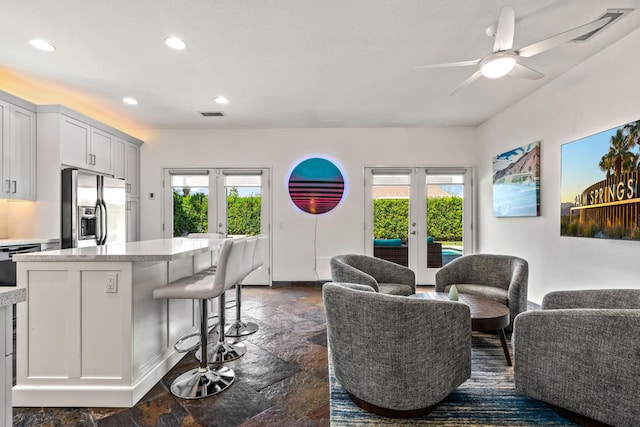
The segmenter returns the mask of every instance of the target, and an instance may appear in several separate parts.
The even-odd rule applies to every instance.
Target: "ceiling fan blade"
[[[482,73],[478,70],[452,91],[449,95],[450,96],[454,95],[457,91],[473,82],[474,81],[481,77]]]
[[[518,63],[516,63],[512,70],[507,74],[514,77],[526,78],[527,79],[536,80],[544,77],[544,74]]]
[[[513,8],[509,7],[502,7],[500,11],[496,32],[493,51],[495,52],[499,51],[510,50],[513,46],[515,22],[515,14]]]
[[[599,29],[608,23],[611,19],[609,16],[595,21],[572,29],[543,40],[524,47],[517,50],[517,54],[522,57],[530,57],[551,49],[559,45],[567,42],[575,38]]]
[[[458,67],[471,66],[479,64],[480,59],[475,59],[477,60],[464,61],[436,64],[416,66],[412,67],[415,69],[422,69],[441,68]]]

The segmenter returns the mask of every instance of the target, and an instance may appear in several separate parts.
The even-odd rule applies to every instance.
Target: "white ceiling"
[[[30,100],[37,103],[66,103],[61,94],[72,93],[127,121],[132,128],[194,128],[373,127],[476,126],[640,26],[640,0],[515,0],[508,2],[492,0],[125,0],[94,1],[80,0],[0,0],[0,70],[15,77],[10,85],[0,83],[1,88],[11,93],[16,74],[39,90],[30,92]],[[545,78],[535,81],[508,77],[496,80],[482,78],[449,97],[449,93],[476,70],[471,68],[416,70],[412,66],[480,58],[492,50],[494,40],[485,34],[485,29],[496,22],[501,6],[512,6],[516,13],[515,49],[597,19],[609,8],[633,8],[637,9],[585,43],[568,43],[520,62],[545,74]],[[56,52],[44,53],[29,46],[28,39],[44,38],[56,46]],[[189,45],[185,51],[170,50],[163,42],[170,34],[181,38]],[[226,118],[204,118],[198,111],[224,111]],[[138,106],[126,106],[120,101],[125,95],[138,99]],[[212,102],[221,93],[232,101],[224,107]]]

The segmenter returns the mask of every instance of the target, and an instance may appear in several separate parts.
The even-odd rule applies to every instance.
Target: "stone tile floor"
[[[242,307],[245,319],[259,323],[259,331],[243,339],[248,348],[245,356],[228,364],[236,373],[236,381],[229,389],[218,395],[198,400],[185,400],[174,397],[168,390],[173,379],[181,373],[198,365],[191,351],[133,408],[14,408],[14,426],[222,426],[226,427],[241,426],[329,426],[329,390],[327,364],[326,329],[320,286],[295,285],[287,288],[244,287]],[[228,310],[228,318],[236,314],[234,310]]]

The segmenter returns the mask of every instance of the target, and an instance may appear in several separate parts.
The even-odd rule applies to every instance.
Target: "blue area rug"
[[[330,418],[332,427],[340,426],[492,426],[576,426],[542,402],[519,394],[515,390],[513,378],[513,368],[508,366],[498,337],[490,334],[482,334],[474,332],[472,340],[472,376],[437,406],[433,412],[421,418],[407,419],[396,419],[383,417],[366,412],[353,403],[333,374],[333,370],[329,366],[330,388]]]

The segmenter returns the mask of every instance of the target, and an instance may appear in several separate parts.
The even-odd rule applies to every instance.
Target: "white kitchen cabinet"
[[[109,174],[113,174],[112,155],[112,139],[115,138],[111,134],[95,128],[92,128],[91,137],[91,153],[93,157],[93,170]]]
[[[90,156],[90,146],[91,126],[62,114],[60,117],[61,123],[61,161],[66,165],[89,169],[91,168],[92,160]]]
[[[139,232],[139,226],[140,222],[139,211],[139,199],[131,199],[127,198],[125,207],[126,213],[126,241],[131,242],[140,241]]]
[[[140,145],[132,142],[127,142],[126,151],[126,167],[125,176],[127,196],[136,198],[140,196],[139,182],[140,180],[139,172],[140,158]]]
[[[36,200],[36,116],[34,112],[28,110],[4,101],[0,101],[2,135],[0,142],[2,154],[2,184],[0,194],[0,198],[9,199]]]
[[[127,147],[127,142],[120,138],[114,137],[112,140],[112,157],[113,175],[115,178],[124,179],[126,178],[126,159],[125,159]]]
[[[61,160],[63,164],[108,174],[113,174],[112,155],[112,141],[115,137],[107,132],[62,114],[61,119],[62,134],[61,145]]]

